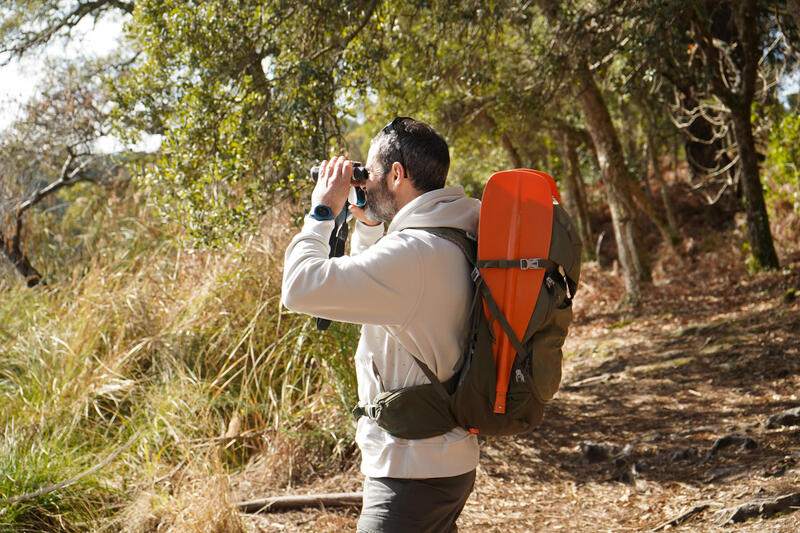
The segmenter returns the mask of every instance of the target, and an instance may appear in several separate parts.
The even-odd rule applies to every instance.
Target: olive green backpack
[[[498,307],[483,279],[482,268],[521,268],[519,263],[485,265],[477,260],[477,241],[462,230],[451,228],[413,228],[427,231],[456,244],[463,252],[471,267],[474,286],[470,326],[461,368],[450,380],[442,383],[424,362],[413,357],[431,383],[382,392],[368,405],[361,404],[353,409],[355,417],[366,416],[376,421],[379,426],[397,438],[420,439],[441,435],[459,426],[475,434],[494,435],[512,435],[531,431],[539,425],[543,416],[544,404],[555,395],[561,380],[562,347],[572,318],[572,299],[578,286],[580,271],[581,243],[569,216],[560,204],[554,201],[551,243],[548,258],[533,259],[533,268],[544,268],[546,272],[525,334],[519,340]],[[505,414],[494,413],[496,371],[493,347],[493,324],[497,320],[518,352],[512,367]]]

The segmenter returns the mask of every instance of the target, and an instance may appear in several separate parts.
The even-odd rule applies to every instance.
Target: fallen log
[[[299,509],[309,507],[337,507],[358,506],[362,505],[363,492],[351,492],[349,493],[338,493],[318,494],[298,495],[274,497],[251,500],[237,503],[239,510],[243,512],[250,513],[270,512],[281,510]]]
[[[750,519],[759,517],[764,518],[769,518],[777,514],[791,512],[800,508],[800,492],[798,492],[767,500],[760,500],[744,504],[731,508],[718,511],[713,518],[715,524],[721,526],[737,523],[744,522]]]
[[[706,510],[709,506],[707,503],[702,505],[699,505],[661,524],[650,530],[651,533],[654,533],[665,529],[668,527],[675,527],[685,522],[696,515]]]

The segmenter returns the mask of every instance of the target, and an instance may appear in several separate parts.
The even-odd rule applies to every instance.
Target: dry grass
[[[230,488],[227,474],[206,471],[190,476],[173,486],[171,491],[160,491],[154,488],[140,492],[132,503],[119,515],[119,531],[129,533],[242,533],[246,531],[242,517],[232,501]]]
[[[354,530],[358,510],[315,510],[247,517],[236,513],[234,502],[276,494],[359,491],[358,454],[352,443],[352,423],[342,406],[351,401],[355,386],[350,357],[358,330],[340,325],[323,335],[314,331],[310,319],[282,312],[278,300],[282,252],[293,232],[285,210],[278,208],[266,215],[260,233],[226,250],[188,251],[164,236],[161,224],[142,215],[106,219],[106,230],[85,239],[78,265],[45,288],[30,291],[5,284],[0,305],[0,417],[2,421],[0,498],[24,494],[77,476],[119,451],[109,465],[61,490],[13,504],[0,503],[0,531],[279,531],[318,532]],[[788,290],[800,288],[800,253],[796,242],[781,241],[783,271],[749,276],[745,271],[738,228],[731,240],[705,231],[689,235],[676,254],[663,251],[654,266],[655,282],[638,309],[616,309],[623,292],[619,277],[591,263],[585,267],[572,330],[565,349],[565,381],[539,432],[513,439],[484,439],[476,486],[460,520],[461,531],[645,531],[702,503],[710,506],[676,531],[727,532],[712,521],[714,510],[795,490],[800,482],[797,429],[765,429],[763,419],[779,410],[799,405],[800,348],[797,341],[799,303],[784,300]],[[704,455],[719,437],[735,432],[746,434],[758,443],[756,450],[727,449],[704,462],[671,460],[671,454],[691,447]],[[734,526],[736,531],[794,532],[800,530],[800,512]],[[632,449],[626,457],[593,463],[586,460],[578,445],[589,440]],[[133,446],[120,450],[135,435]]]
[[[56,491],[18,503],[0,503],[0,530],[46,530],[55,521],[68,531],[102,528],[131,497],[171,527],[191,530],[194,513],[211,513],[215,505],[190,506],[190,501],[208,499],[230,470],[239,470],[264,451],[279,453],[284,458],[267,467],[274,483],[285,486],[339,464],[352,453],[352,424],[341,407],[354,397],[354,373],[350,357],[358,330],[338,324],[325,334],[316,334],[311,318],[285,313],[279,303],[282,255],[291,233],[288,209],[278,206],[265,216],[261,232],[225,250],[187,250],[163,234],[169,230],[145,214],[121,216],[86,246],[85,264],[66,278],[37,289],[6,288],[0,306],[0,419],[4,428],[0,452],[6,462],[0,480],[0,499],[26,494],[81,474],[98,461],[115,453],[134,433],[138,438],[105,469],[81,478],[71,489]],[[186,509],[169,515],[157,504],[165,495],[153,482],[177,469],[180,477],[195,472],[170,498],[170,507]],[[222,467],[206,476],[201,468],[206,453],[217,453]],[[211,514],[196,519],[197,524],[210,521],[226,531],[228,518]]]

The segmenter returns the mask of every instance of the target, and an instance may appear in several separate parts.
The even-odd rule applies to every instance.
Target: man
[[[411,355],[425,362],[442,382],[452,377],[460,365],[472,291],[467,262],[458,246],[417,227],[455,227],[477,235],[480,202],[466,197],[460,187],[444,188],[450,161],[447,144],[429,125],[401,116],[381,130],[372,140],[366,164],[368,179],[359,185],[368,199],[365,208],[349,207],[357,220],[351,243],[351,256],[329,259],[329,237],[334,227],[333,216],[342,210],[351,187],[352,163],[341,156],[322,163],[318,180],[312,195],[312,209],[303,226],[286,251],[283,284],[283,304],[291,310],[333,320],[363,324],[355,359],[360,404],[367,404],[381,392],[429,382]],[[476,437],[459,428],[437,437],[418,440],[398,439],[382,430],[373,420],[363,416],[358,422],[356,441],[362,453],[361,469],[365,477],[363,507],[357,530],[364,533],[410,532],[433,533],[458,531],[455,523],[473,486],[479,453]],[[385,237],[382,223],[390,223]]]

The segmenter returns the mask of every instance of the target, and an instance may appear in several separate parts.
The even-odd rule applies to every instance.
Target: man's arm
[[[384,234],[384,224],[373,225],[369,225],[357,220],[354,226],[355,229],[351,238],[350,255],[358,255],[377,242]]]
[[[399,326],[407,322],[414,312],[422,290],[421,259],[406,236],[392,235],[369,247],[360,254],[329,259],[327,237],[332,227],[331,222],[320,222],[307,217],[303,229],[293,240],[287,249],[284,266],[282,301],[290,310],[332,320],[363,324],[394,325]]]
[[[418,299],[421,261],[416,251],[406,245],[403,238],[386,239],[378,245],[374,245],[383,234],[383,224],[372,226],[363,209],[353,208],[352,212],[359,219],[351,247],[355,255],[329,259],[329,237],[334,227],[334,221],[322,221],[306,216],[302,231],[292,240],[285,255],[282,295],[282,301],[287,308],[321,318],[365,324],[402,325],[412,314]],[[312,195],[312,206],[322,203],[337,213],[342,209],[349,192],[352,164],[340,157],[321,163],[319,177]]]

